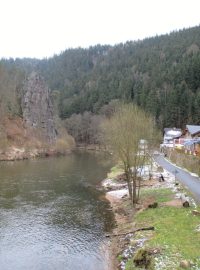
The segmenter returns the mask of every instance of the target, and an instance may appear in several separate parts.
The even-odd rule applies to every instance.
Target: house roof
[[[198,125],[186,125],[187,130],[188,130],[191,135],[196,135],[194,134],[200,133],[200,126]]]
[[[172,139],[175,138],[179,137],[183,134],[182,133],[181,129],[175,128],[164,128],[164,136],[167,137],[171,137]]]

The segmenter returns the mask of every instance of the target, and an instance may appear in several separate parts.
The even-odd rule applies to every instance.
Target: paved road
[[[192,176],[187,172],[183,170],[176,167],[169,162],[161,155],[154,155],[154,157],[155,161],[168,171],[174,175],[176,174],[176,179],[181,182],[184,186],[188,187],[189,190],[193,193],[196,200],[200,203],[200,178],[198,177]]]

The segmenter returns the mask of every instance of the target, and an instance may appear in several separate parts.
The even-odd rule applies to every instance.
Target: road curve
[[[198,177],[193,176],[189,173],[185,171],[182,169],[178,168],[166,160],[163,156],[158,154],[159,155],[154,155],[154,158],[157,163],[165,169],[174,175],[176,175],[176,179],[189,189],[194,195],[195,198],[198,203],[200,203],[200,178]]]

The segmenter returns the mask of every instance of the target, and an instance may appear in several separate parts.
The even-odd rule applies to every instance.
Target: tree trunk
[[[133,205],[137,203],[138,199],[137,201],[137,192],[136,177],[136,172],[134,172],[134,174],[132,178],[132,201]]]
[[[126,181],[127,181],[129,194],[131,200],[132,202],[132,185],[130,176],[129,171],[126,167],[125,169]]]

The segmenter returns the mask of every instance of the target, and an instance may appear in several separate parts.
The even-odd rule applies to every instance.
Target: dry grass
[[[30,157],[41,155],[65,154],[74,148],[75,144],[74,139],[67,133],[65,129],[59,127],[59,136],[55,142],[56,143],[49,143],[46,139],[42,130],[34,128],[27,128],[24,126],[23,119],[19,117],[12,118],[10,117],[5,117],[1,119],[0,128],[0,154],[3,154],[2,159],[7,160],[18,159],[15,154],[13,149],[17,148],[18,150],[23,149],[24,157],[32,156]],[[13,153],[13,158],[11,157]],[[20,159],[22,158],[20,154]]]
[[[189,171],[197,174],[200,175],[200,157],[187,154],[184,154],[186,153],[180,151],[174,150],[168,156],[172,162],[176,164],[181,167],[185,168]]]

